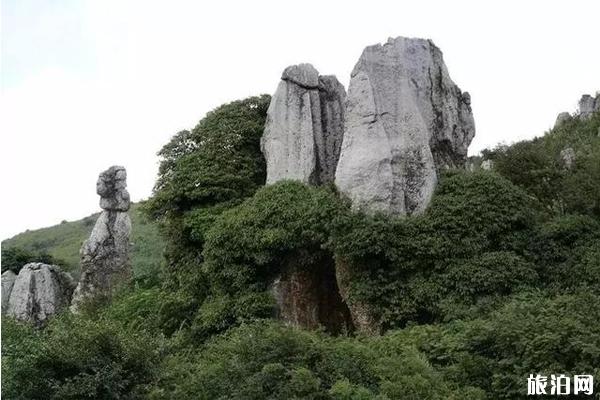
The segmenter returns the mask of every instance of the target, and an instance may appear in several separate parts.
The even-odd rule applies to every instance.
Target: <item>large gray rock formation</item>
[[[71,300],[71,296],[75,287],[75,283],[69,274],[62,271],[59,267],[40,263],[29,263],[22,268],[14,281],[6,309],[6,314],[22,321],[27,321],[40,324],[46,321],[48,317],[57,313],[68,306]]]
[[[131,267],[129,261],[129,238],[131,230],[131,222],[127,212],[130,206],[129,195],[126,188],[126,169],[119,166],[113,166],[100,174],[97,184],[97,193],[101,196],[100,205],[103,209],[89,237],[84,243],[80,251],[81,259],[81,277],[74,294],[71,309],[76,312],[81,303],[88,299],[97,297],[110,298],[115,289],[127,283],[131,277]]]
[[[297,180],[311,184],[321,184],[333,181],[342,141],[344,117],[343,108],[345,97],[345,90],[334,76],[320,76],[315,68],[309,64],[300,64],[285,68],[276,92],[273,96],[268,111],[264,134],[261,140],[261,147],[267,163],[267,185],[283,179]]]
[[[8,270],[1,274],[1,306],[2,314],[4,314],[8,306],[8,303],[13,286],[17,276],[12,270]]]
[[[598,94],[594,97],[588,94],[584,94],[579,101],[579,114],[580,118],[586,119],[591,118],[592,115],[600,110],[600,94]]]
[[[470,96],[459,89],[450,78],[442,57],[442,53],[430,40],[400,38],[390,39],[386,44],[370,46],[364,50],[352,73],[348,91],[343,142],[335,179],[338,188],[349,196],[355,208],[371,212],[382,212],[394,215],[407,215],[422,212],[428,205],[437,183],[437,175],[443,168],[465,168],[468,147],[475,134],[475,127],[470,105]]]

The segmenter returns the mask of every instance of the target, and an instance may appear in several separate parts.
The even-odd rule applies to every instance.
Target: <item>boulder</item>
[[[398,37],[382,45],[369,46],[363,52],[351,75],[345,113],[345,127],[341,152],[336,172],[335,182],[339,189],[350,197],[355,209],[397,215],[408,215],[422,212],[429,203],[437,183],[437,176],[440,171],[449,168],[462,168],[466,166],[467,150],[476,132],[468,93],[463,93],[450,78],[442,57],[442,52],[429,40]]]
[[[46,321],[50,317],[65,308],[70,304],[72,294],[75,287],[75,283],[69,274],[65,273],[57,266],[40,263],[29,263],[23,267],[15,279],[9,299],[6,314],[22,321],[32,322],[39,325]]]
[[[343,106],[345,98],[345,90],[334,76],[319,76],[318,72],[311,64],[300,64],[285,68],[278,87],[272,98],[268,111],[264,134],[261,140],[261,147],[267,163],[267,185],[283,179],[297,180],[310,184],[321,184],[333,181],[343,135]]]
[[[1,274],[1,306],[2,314],[4,314],[8,306],[8,303],[13,286],[17,276],[12,270],[8,270]]]
[[[110,298],[117,288],[128,283],[132,274],[129,259],[129,239],[131,231],[131,222],[127,211],[130,206],[129,195],[126,189],[126,173],[124,167],[114,166],[100,174],[97,184],[97,192],[101,197],[100,204],[103,210],[100,214],[88,239],[84,242],[80,251],[81,261],[81,277],[74,294],[71,308],[75,313],[83,301],[93,298]]]
[[[572,118],[570,114],[567,112],[561,112],[557,117],[554,126],[555,128],[561,125]]]
[[[575,165],[576,155],[574,149],[570,147],[568,147],[560,151],[560,159],[563,166],[567,169],[571,169]]]

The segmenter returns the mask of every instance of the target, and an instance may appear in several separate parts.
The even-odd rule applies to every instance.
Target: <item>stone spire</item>
[[[346,107],[344,137],[335,182],[339,189],[350,197],[355,208],[369,212],[382,212],[393,215],[408,215],[422,212],[429,203],[437,183],[437,175],[443,168],[465,168],[468,147],[475,134],[475,126],[471,110],[469,94],[460,90],[451,79],[443,60],[442,53],[430,40],[398,37],[390,40],[385,44],[369,46],[364,50],[351,75]]]
[[[345,96],[345,89],[334,76],[320,76],[317,70],[310,64],[301,64],[288,67],[283,72],[281,80],[269,106],[264,134],[261,140],[261,147],[267,163],[267,185],[283,179],[297,180],[310,184],[320,184],[333,182],[343,134],[343,111]]]
[[[131,269],[129,261],[129,238],[131,230],[131,222],[127,212],[130,206],[130,198],[126,186],[126,171],[124,167],[118,166],[113,166],[100,174],[97,183],[97,193],[100,197],[100,205],[103,210],[98,218],[89,238],[84,242],[80,251],[81,259],[81,277],[73,296],[71,308],[75,312],[84,301],[94,297],[110,298],[115,290],[120,286],[128,283],[131,277]]]

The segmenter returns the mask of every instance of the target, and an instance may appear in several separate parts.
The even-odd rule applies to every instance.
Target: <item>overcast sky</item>
[[[477,133],[471,147],[471,154],[500,142],[511,142],[544,134],[560,111],[575,111],[579,95],[600,90],[599,0],[539,1],[330,1],[165,1],[1,0],[1,87],[0,114],[2,187],[0,238],[6,238],[26,229],[34,229],[80,218],[100,209],[94,185],[99,172],[113,163],[127,167],[130,192],[134,201],[149,197],[157,171],[157,151],[179,130],[193,127],[208,111],[225,102],[275,90],[282,70],[291,63],[310,62],[323,74],[335,74],[347,88],[350,73],[364,46],[386,41],[389,36],[429,37],[441,48],[452,79],[471,95]]]

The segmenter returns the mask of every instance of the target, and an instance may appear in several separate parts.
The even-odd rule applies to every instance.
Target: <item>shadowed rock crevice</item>
[[[278,317],[290,325],[310,329],[316,329],[323,328],[330,333],[337,334],[353,332],[354,328],[350,311],[338,288],[334,260],[330,254],[323,254],[316,259],[306,262],[304,257],[296,256],[288,258],[283,271],[279,278],[273,283],[272,292],[276,300],[278,308]]]

